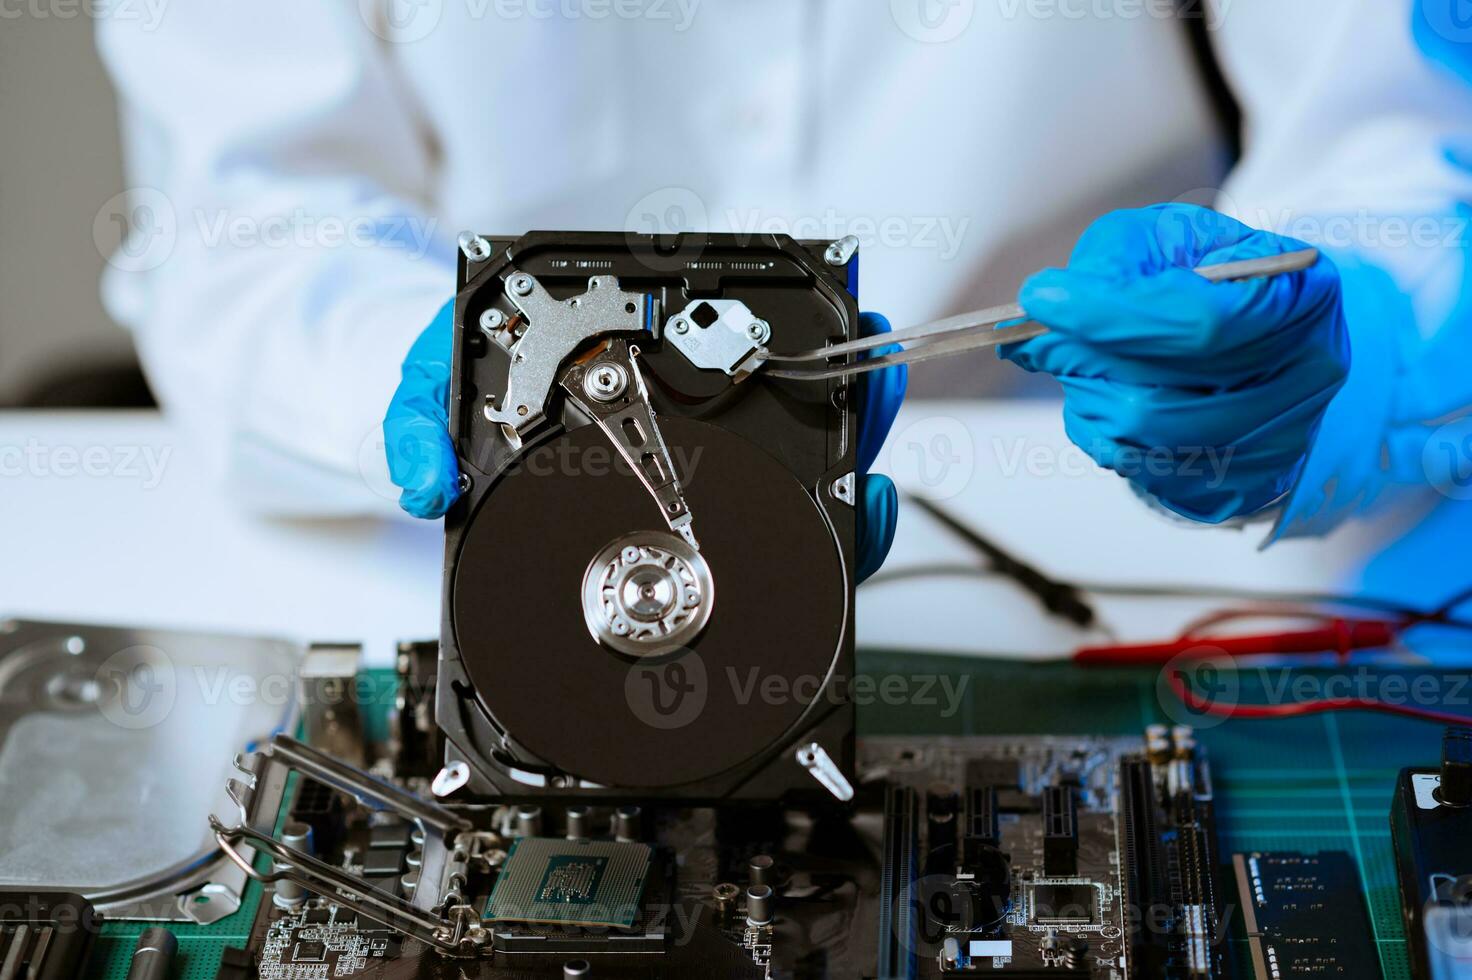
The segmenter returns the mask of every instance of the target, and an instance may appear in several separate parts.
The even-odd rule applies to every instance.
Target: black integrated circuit
[[[1233,861],[1251,952],[1252,966],[1257,980],[1285,980],[1296,977],[1322,977],[1343,980],[1377,980],[1382,976],[1374,933],[1355,861],[1347,852],[1329,851],[1310,854],[1291,852],[1265,852],[1236,854]]]

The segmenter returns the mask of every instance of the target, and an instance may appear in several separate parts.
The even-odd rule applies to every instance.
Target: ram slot
[[[1121,864],[1124,876],[1127,923],[1127,974],[1129,978],[1157,978],[1163,975],[1168,952],[1159,943],[1159,935],[1150,925],[1159,918],[1154,910],[1170,903],[1159,847],[1155,780],[1151,764],[1142,757],[1131,757],[1121,761],[1119,825]]]
[[[918,976],[917,933],[914,904],[911,900],[917,875],[919,849],[918,826],[918,794],[909,787],[895,787],[888,792],[885,804],[884,861],[881,878],[878,980],[913,980]]]

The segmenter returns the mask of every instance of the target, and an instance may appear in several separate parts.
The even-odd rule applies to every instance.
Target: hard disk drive
[[[858,337],[854,250],[779,236],[650,237],[617,233],[532,233],[517,239],[463,237],[455,306],[450,428],[460,459],[464,495],[448,515],[437,720],[450,741],[439,792],[523,796],[715,800],[851,794],[853,711],[845,692],[852,668],[856,405],[850,380],[775,379],[756,371],[765,356],[824,347]]]

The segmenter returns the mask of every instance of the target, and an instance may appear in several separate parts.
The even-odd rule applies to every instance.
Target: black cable
[[[935,503],[922,497],[907,495],[908,501],[923,510],[985,556],[996,573],[1012,579],[1037,599],[1049,613],[1064,618],[1082,628],[1089,628],[1096,622],[1097,614],[1091,605],[1084,600],[1078,588],[1071,584],[1054,579],[1003,549]]]
[[[1314,592],[1278,592],[1228,586],[1198,585],[1170,585],[1143,583],[1094,583],[1075,580],[1068,585],[1080,592],[1092,595],[1132,598],[1219,598],[1291,604],[1339,606],[1377,611],[1424,623],[1472,630],[1472,621],[1450,617],[1448,610],[1472,598],[1472,589],[1431,611],[1376,597]],[[882,570],[862,584],[866,588],[907,580],[929,578],[966,578],[989,577],[997,574],[989,569],[957,563],[935,563]]]

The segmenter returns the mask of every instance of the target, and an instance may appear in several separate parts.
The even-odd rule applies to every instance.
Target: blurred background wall
[[[110,320],[99,300],[99,277],[106,261],[94,237],[94,221],[110,199],[124,188],[114,95],[93,46],[94,21],[78,3],[66,17],[64,5],[54,5],[41,16],[29,7],[0,6],[0,406],[46,398],[73,401],[75,379],[85,373],[88,387],[112,387],[111,395],[136,399],[136,391],[119,391],[117,386],[136,387],[136,378],[126,370],[136,363],[128,333]]]

